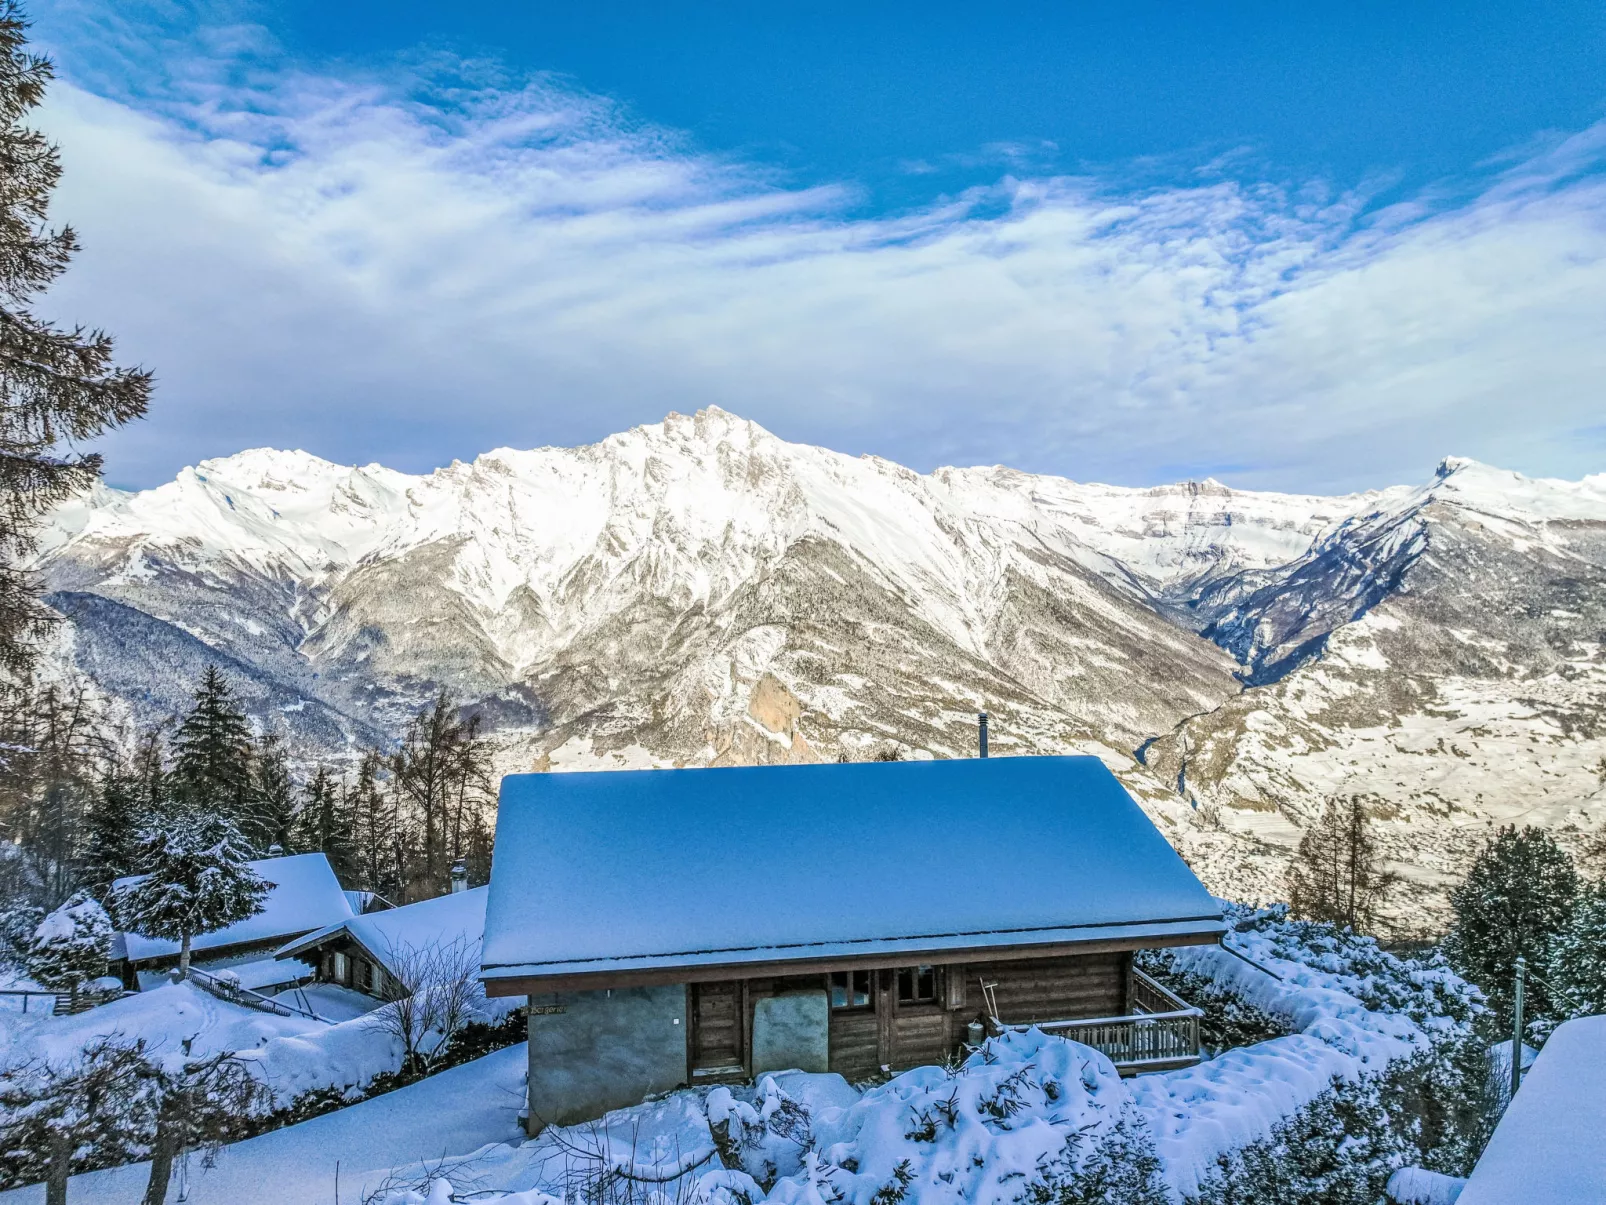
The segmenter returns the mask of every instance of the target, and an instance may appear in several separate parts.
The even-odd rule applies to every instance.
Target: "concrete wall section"
[[[829,1069],[830,1016],[827,994],[822,990],[814,992],[796,992],[757,1000],[754,1004],[752,1048],[754,1075],[780,1070],[797,1069],[810,1072],[823,1072]]]
[[[646,1095],[673,1089],[687,1082],[687,994],[684,984],[530,996],[529,1022],[529,1126],[531,1134],[548,1124],[569,1124],[598,1117],[607,1110],[638,1103]]]

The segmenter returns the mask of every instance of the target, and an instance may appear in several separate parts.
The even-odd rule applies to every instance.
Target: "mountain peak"
[[[1435,475],[1440,480],[1446,479],[1459,472],[1469,469],[1484,467],[1477,461],[1471,458],[1451,455],[1443,458],[1437,467]]]

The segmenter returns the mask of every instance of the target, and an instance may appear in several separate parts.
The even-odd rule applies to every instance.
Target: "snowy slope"
[[[1338,531],[1239,603],[1229,617],[1255,648],[1277,650],[1307,645],[1315,655],[1186,723],[1144,751],[1149,767],[1167,783],[1204,805],[1205,819],[1247,839],[1233,845],[1234,866],[1219,870],[1243,892],[1273,897],[1279,889],[1281,861],[1326,797],[1351,793],[1367,797],[1416,902],[1400,905],[1431,921],[1445,885],[1458,877],[1492,823],[1542,824],[1578,850],[1596,839],[1606,818],[1606,476],[1577,482],[1536,481],[1467,461],[1447,461],[1433,484],[1401,496]]]
[[[917,757],[970,753],[977,708],[993,712],[995,752],[1095,752],[1116,768],[1218,886],[1274,894],[1280,859],[1325,791],[1364,787],[1399,809],[1401,857],[1423,852],[1430,891],[1484,820],[1527,814],[1584,832],[1598,825],[1606,506],[1606,475],[1572,483],[1529,479],[1468,461],[1447,460],[1432,482],[1336,498],[1234,491],[1212,481],[1130,490],[994,468],[940,469],[925,476],[887,461],[788,443],[733,415],[711,408],[576,448],[500,449],[424,476],[334,465],[304,453],[257,450],[201,464],[160,488],[130,494],[101,488],[55,515],[39,563],[66,614],[58,656],[147,723],[180,709],[206,660],[223,663],[259,717],[310,749],[338,751],[378,740],[442,685],[481,705],[499,730],[505,769],[721,764],[858,756],[894,745]]]

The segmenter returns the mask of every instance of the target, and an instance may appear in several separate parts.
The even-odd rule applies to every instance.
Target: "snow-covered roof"
[[[265,900],[263,910],[248,919],[192,939],[192,953],[244,943],[260,943],[282,940],[347,919],[353,914],[349,903],[324,853],[308,853],[253,861],[248,863],[261,877],[274,885]],[[136,963],[179,953],[179,943],[127,933],[125,937],[128,958]],[[116,880],[114,890],[139,880],[142,876],[131,876]]]
[[[1606,1130],[1606,1015],[1566,1021],[1551,1034],[1503,1116],[1458,1199],[1458,1205],[1569,1205],[1606,1199],[1606,1144],[1600,1137]]]
[[[353,917],[298,938],[276,952],[276,958],[289,958],[301,955],[339,934],[348,934],[394,974],[397,968],[390,963],[393,952],[403,950],[421,950],[435,945],[445,946],[460,941],[479,947],[485,927],[487,888],[480,887],[403,906]]]
[[[486,980],[640,972],[837,957],[935,955],[963,949],[1049,945],[1106,939],[1215,938],[1225,931],[1218,905],[1099,759],[1091,757],[1045,757],[518,775],[502,782],[484,950]]]

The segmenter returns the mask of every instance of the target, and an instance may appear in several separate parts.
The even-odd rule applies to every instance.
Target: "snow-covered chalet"
[[[427,951],[459,947],[477,962],[485,920],[487,888],[468,888],[458,879],[451,894],[348,918],[306,934],[276,951],[276,959],[311,964],[315,981],[349,988],[381,1000],[393,999],[408,992],[407,959]]]
[[[311,967],[272,959],[273,952],[287,941],[354,916],[351,903],[323,853],[308,853],[254,860],[247,864],[271,886],[259,912],[245,920],[192,938],[192,963],[211,971],[249,967],[247,988],[275,988],[311,975]],[[179,942],[120,932],[113,950],[112,973],[123,979],[125,987],[136,990],[166,982],[168,970],[179,963]],[[114,890],[139,881],[140,875],[115,880]]]
[[[681,1085],[747,1077],[785,1068],[839,1072],[852,1080],[941,1060],[998,1028],[1033,1024],[1103,1049],[1124,1073],[1183,1066],[1198,1060],[1198,1013],[1132,965],[1135,950],[1216,942],[1226,931],[1219,906],[1103,764],[1093,757],[1046,757],[519,775],[503,779],[484,937],[482,975],[488,994],[529,998],[529,1127],[572,1123]]]

